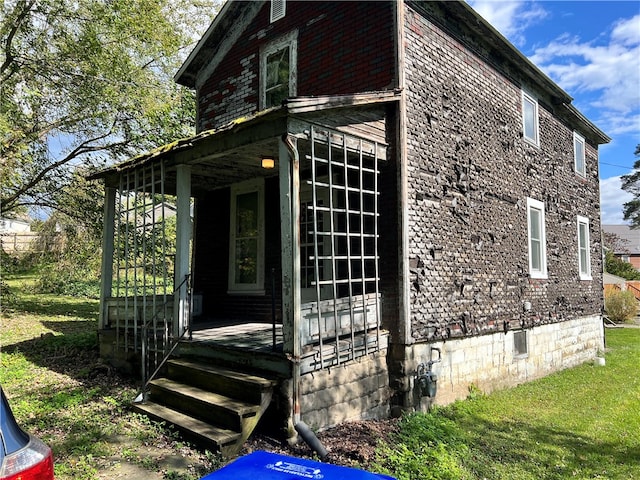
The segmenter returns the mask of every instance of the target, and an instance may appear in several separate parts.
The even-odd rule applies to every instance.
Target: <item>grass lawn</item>
[[[395,475],[399,480],[460,479],[640,479],[640,328],[606,330],[607,349],[605,368],[585,364],[518,387],[486,395],[472,389],[469,399],[423,414],[407,415],[400,423],[401,430],[379,445],[376,461],[361,468]],[[97,301],[28,293],[33,277],[13,276],[5,279],[16,295],[3,309],[0,321],[0,380],[20,423],[53,447],[57,480],[126,478],[190,480],[198,478],[220,466],[220,458],[194,449],[169,431],[129,411],[127,406],[136,393],[136,382],[119,374],[99,361],[97,350]]]
[[[605,367],[596,367],[589,363],[510,389],[487,395],[472,391],[469,399],[435,410],[427,415],[410,415],[401,421],[401,433],[391,447],[380,447],[377,470],[395,475],[402,480],[453,479],[499,479],[528,480],[551,479],[640,479],[640,329],[636,328],[606,329],[607,350]]]
[[[53,448],[56,479],[114,479],[118,478],[190,480],[197,479],[216,468],[220,460],[217,456],[196,450],[159,425],[129,411],[128,406],[136,394],[136,381],[119,374],[98,360],[97,325],[98,301],[29,293],[34,277],[27,275],[15,275],[3,278],[14,294],[8,303],[3,305],[0,321],[0,381],[19,423],[27,430],[37,435]]]

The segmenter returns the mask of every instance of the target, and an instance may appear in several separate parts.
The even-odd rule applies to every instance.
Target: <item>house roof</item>
[[[613,234],[620,238],[619,246],[617,244],[613,253],[617,254],[640,255],[640,229],[634,229],[630,226],[625,224],[618,224],[614,225],[610,224],[602,224],[602,230],[606,233]]]

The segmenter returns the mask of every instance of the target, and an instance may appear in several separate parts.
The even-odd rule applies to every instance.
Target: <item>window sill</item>
[[[548,275],[546,273],[542,273],[530,272],[529,275],[531,279],[543,280],[547,280],[548,279]]]
[[[227,294],[229,295],[238,296],[264,296],[265,294],[265,290],[263,289],[261,290],[227,290]]]

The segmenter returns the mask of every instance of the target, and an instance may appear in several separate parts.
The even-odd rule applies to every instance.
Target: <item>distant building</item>
[[[38,233],[31,232],[31,226],[29,221],[20,219],[0,218],[0,245],[5,252],[12,254],[26,252],[30,247],[33,240],[38,237]]]
[[[640,229],[635,229],[628,225],[602,225],[602,229],[605,234],[612,234],[617,236],[621,240],[614,245],[614,255],[622,260],[632,264],[636,269],[640,269]]]
[[[29,222],[24,220],[5,218],[0,218],[0,234],[10,233],[31,232],[31,227]]]

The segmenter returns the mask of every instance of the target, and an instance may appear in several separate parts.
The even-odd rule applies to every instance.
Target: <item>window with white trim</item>
[[[589,229],[589,221],[586,217],[578,216],[577,221],[578,256],[579,274],[581,280],[591,280],[590,250]]]
[[[585,139],[576,132],[575,131],[573,136],[574,140],[574,159],[575,171],[580,175],[586,177],[585,145]]]
[[[296,80],[297,76],[296,72],[297,54],[297,31],[293,31],[284,37],[265,46],[262,51],[260,61],[261,80],[260,84],[261,106],[263,109],[275,106],[279,106],[283,100],[296,94]]]
[[[546,247],[545,224],[545,212],[543,203],[531,198],[527,198],[528,241],[529,253],[529,271],[531,278],[547,278]]]
[[[538,108],[538,104],[537,99],[524,91],[522,91],[522,105],[523,135],[525,140],[539,147],[539,131]]]
[[[264,179],[257,179],[233,185],[231,188],[229,274],[229,293],[235,293],[264,294]]]
[[[286,13],[286,0],[271,0],[270,22],[272,23],[284,17]]]

